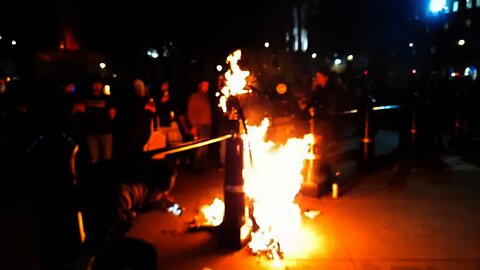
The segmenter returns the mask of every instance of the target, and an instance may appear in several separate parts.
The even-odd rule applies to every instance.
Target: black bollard
[[[414,100],[413,99],[412,109],[411,120],[409,132],[410,139],[409,141],[410,151],[414,152],[418,150],[420,146],[425,143],[424,136],[425,138],[425,131],[422,127],[425,125],[419,126],[419,120],[425,110],[422,110],[423,104],[421,95],[416,91],[413,96]]]
[[[410,133],[410,145],[412,149],[416,149],[417,145],[417,109],[418,111],[417,106],[414,106],[413,108],[412,115]]]
[[[452,149],[459,150],[461,144],[462,134],[462,119],[461,115],[460,110],[459,108],[455,108],[454,111],[454,117],[453,126],[451,129],[450,140],[449,145]]]
[[[249,232],[246,226],[247,215],[246,206],[246,199],[244,191],[244,182],[242,174],[243,166],[243,142],[239,135],[228,140],[227,141],[227,148],[224,186],[224,199],[225,207],[224,218],[220,228],[221,234],[220,240],[225,246],[236,249],[239,249],[245,245],[249,240]]]
[[[318,133],[318,129],[315,124],[315,108],[311,107],[309,110],[310,119],[309,120],[310,133],[313,134],[313,138],[314,140],[310,150],[312,153],[312,158],[305,160],[304,171],[304,180],[301,187],[301,193],[306,196],[314,197],[318,197],[323,190],[326,186],[325,184],[327,181],[327,175],[322,175],[321,167],[323,162],[321,152],[323,141]]]
[[[368,101],[363,111],[362,128],[363,133],[360,139],[359,146],[359,152],[357,164],[358,169],[362,170],[366,170],[371,169],[373,161],[375,155],[374,150],[375,150],[374,143],[375,143],[374,138],[374,132],[372,122],[372,107],[369,101]]]
[[[225,208],[224,217],[219,231],[220,235],[219,240],[223,245],[230,248],[239,249],[246,245],[250,240],[250,230],[246,222],[248,217],[246,206],[246,198],[244,190],[244,181],[242,172],[244,167],[243,154],[243,141],[240,135],[240,125],[244,119],[237,98],[232,96],[229,99],[231,106],[228,115],[228,122],[229,128],[234,136],[226,141],[226,156],[224,182],[224,200]]]

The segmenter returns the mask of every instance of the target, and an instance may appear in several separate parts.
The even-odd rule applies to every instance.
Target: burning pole
[[[242,133],[246,133],[246,125],[244,113],[237,95],[248,93],[245,89],[246,82],[245,78],[249,75],[249,71],[242,71],[239,67],[237,63],[241,56],[241,51],[238,50],[228,56],[227,61],[231,67],[225,74],[226,82],[225,86],[221,89],[220,106],[223,110],[227,125],[228,132],[233,135],[226,143],[226,155],[224,189],[224,200],[225,208],[223,221],[220,225],[220,240],[225,246],[237,249],[239,249],[250,241],[251,226],[247,225],[247,220],[250,220],[246,206],[246,195],[244,189],[244,180],[243,176],[244,160],[244,151]]]
[[[252,222],[250,212],[246,206],[247,197],[244,188],[244,179],[243,175],[244,165],[244,144],[242,135],[246,134],[247,127],[243,111],[239,99],[236,95],[249,93],[249,91],[244,89],[246,83],[245,78],[249,75],[249,71],[241,71],[236,62],[241,58],[241,51],[237,50],[227,58],[227,63],[230,63],[231,67],[225,74],[226,82],[221,91],[216,94],[219,99],[218,107],[221,107],[225,118],[225,126],[228,137],[226,140],[226,147],[224,183],[224,199],[223,203],[220,199],[214,201],[212,205],[202,207],[201,211],[205,216],[208,221],[208,226],[196,225],[190,228],[196,230],[202,228],[206,229],[211,228],[219,237],[219,242],[230,248],[239,249],[247,244],[251,239]],[[218,210],[220,206],[222,209],[221,218]]]
[[[247,225],[248,213],[246,206],[246,197],[244,189],[243,169],[244,165],[243,156],[244,154],[243,141],[241,137],[241,127],[245,125],[243,113],[240,103],[237,97],[232,95],[227,98],[227,111],[225,114],[229,131],[233,135],[226,143],[226,163],[224,179],[224,199],[225,209],[223,221],[220,225],[220,242],[226,246],[232,248],[239,249],[247,244],[250,240],[250,226]]]

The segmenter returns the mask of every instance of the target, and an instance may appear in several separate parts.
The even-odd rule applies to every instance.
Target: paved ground
[[[329,195],[317,198],[300,194],[296,199],[302,210],[320,210],[321,214],[312,219],[303,216],[303,228],[298,241],[304,248],[299,252],[286,255],[279,266],[264,257],[250,254],[246,247],[239,250],[228,249],[220,243],[218,234],[206,231],[189,232],[188,223],[193,219],[201,205],[209,203],[216,197],[223,197],[223,172],[214,170],[199,176],[181,170],[172,196],[185,208],[184,215],[177,217],[165,212],[155,211],[139,215],[127,236],[145,240],[156,248],[158,259],[158,269],[215,269],[315,269],[396,270],[463,270],[480,269],[480,185],[480,168],[453,154],[425,156],[413,155],[398,156],[390,160],[383,156],[379,157],[384,162],[376,170],[360,173],[351,168],[352,164],[344,166],[351,171],[347,181],[342,182],[339,199],[332,199]],[[7,190],[10,199],[1,208],[2,221],[0,227],[1,269],[39,269],[39,251],[36,206],[30,195],[14,190]]]
[[[362,174],[356,174],[341,187],[341,195],[337,200],[327,196],[319,198],[299,195],[297,201],[303,210],[311,209],[320,210],[321,214],[312,219],[303,216],[304,235],[298,240],[308,246],[302,252],[286,256],[279,266],[264,257],[250,254],[247,247],[240,250],[230,250],[221,245],[216,234],[204,231],[196,232],[187,232],[188,222],[192,220],[200,205],[211,202],[216,196],[222,196],[223,172],[213,171],[200,177],[193,177],[187,173],[182,173],[174,192],[175,198],[187,209],[181,218],[162,212],[153,212],[139,216],[129,235],[150,242],[157,248],[159,269],[277,269],[351,269],[374,270],[386,269],[401,270],[480,269],[480,171],[478,167],[465,163],[458,156],[446,154],[442,156],[420,158],[391,163],[376,171]]]

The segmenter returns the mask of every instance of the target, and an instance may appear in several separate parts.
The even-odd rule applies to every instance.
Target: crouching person
[[[89,269],[93,270],[100,269],[156,269],[156,264],[157,256],[155,247],[146,241],[129,237],[126,234],[131,226],[133,220],[126,220],[120,215],[119,206],[120,176],[121,172],[116,171],[117,167],[110,160],[89,165],[82,170],[78,177],[78,184],[80,196],[80,207],[83,218],[83,225],[85,233],[85,238],[81,253],[77,262],[75,269]]]
[[[156,269],[156,251],[154,246],[143,240],[127,237],[126,234],[131,227],[135,217],[140,213],[158,208],[166,210],[174,204],[169,195],[175,183],[176,169],[166,160],[145,160],[134,165],[123,164],[112,161],[107,161],[87,165],[79,175],[78,179],[81,201],[82,214],[84,218],[85,238],[82,255],[78,263],[80,270],[82,265],[94,269]]]
[[[170,194],[175,184],[177,173],[177,168],[167,159],[147,159],[136,165],[133,172],[131,172],[130,181],[124,181],[119,184],[118,189],[118,205],[117,210],[121,218],[123,218],[128,224],[128,220],[135,218],[138,213],[147,212],[154,209],[167,211],[171,206],[176,205]]]

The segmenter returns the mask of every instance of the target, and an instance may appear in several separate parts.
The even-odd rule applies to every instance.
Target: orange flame
[[[291,138],[283,145],[277,145],[273,142],[264,140],[270,122],[266,117],[259,126],[248,126],[248,134],[243,134],[244,144],[244,157],[245,165],[243,173],[245,184],[245,191],[248,197],[253,200],[253,214],[256,222],[260,229],[252,235],[252,240],[248,246],[253,250],[261,250],[267,247],[271,238],[281,244],[282,250],[288,252],[290,247],[297,241],[296,237],[299,233],[301,222],[301,212],[299,206],[293,202],[300,189],[303,178],[303,171],[304,161],[310,158],[311,149],[311,138],[309,134],[301,138]]]
[[[231,54],[227,58],[226,63],[230,64],[230,68],[225,74],[226,83],[220,91],[222,95],[220,98],[219,105],[222,108],[223,112],[227,112],[226,103],[229,96],[234,95],[245,94],[251,92],[245,88],[247,84],[246,78],[250,75],[250,72],[241,70],[237,62],[241,59],[241,50],[237,50]]]
[[[208,205],[203,205],[200,210],[206,220],[206,223],[215,226],[217,226],[221,224],[223,220],[224,211],[225,207],[224,203],[221,199],[217,198],[215,198],[212,204]]]

